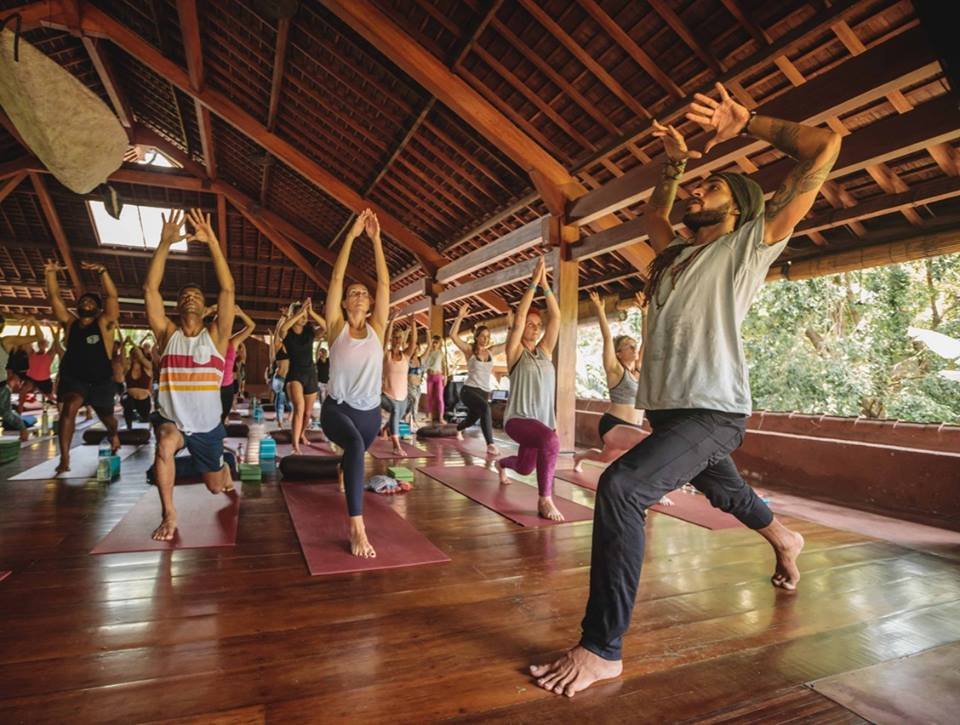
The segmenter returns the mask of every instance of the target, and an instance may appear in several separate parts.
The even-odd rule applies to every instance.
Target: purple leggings
[[[536,419],[512,418],[506,423],[504,430],[519,446],[517,455],[504,458],[499,461],[500,467],[513,469],[522,475],[530,474],[536,467],[539,496],[546,497],[552,495],[554,476],[559,449],[559,439],[555,430],[547,427]]]
[[[444,376],[441,374],[433,374],[431,373],[427,375],[427,402],[428,412],[431,417],[440,422],[444,422],[444,414],[445,410],[444,401]]]

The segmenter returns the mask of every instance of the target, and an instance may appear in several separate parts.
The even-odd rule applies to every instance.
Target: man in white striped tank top
[[[211,494],[232,491],[233,487],[230,470],[223,460],[224,427],[220,419],[220,389],[224,371],[224,363],[235,317],[235,294],[234,281],[218,240],[210,225],[210,216],[193,209],[185,216],[195,232],[185,235],[182,231],[184,217],[180,211],[172,212],[169,219],[165,216],[160,240],[150,266],[144,288],[147,319],[161,352],[158,405],[157,444],[155,458],[156,483],[161,497],[164,517],[151,536],[157,540],[172,540],[178,527],[173,498],[176,452],[187,447]],[[166,316],[160,288],[166,262],[172,244],[184,239],[208,244],[220,288],[217,319],[208,325],[203,322],[205,303],[203,290],[198,285],[186,285],[178,294],[177,306],[181,325],[176,325]]]

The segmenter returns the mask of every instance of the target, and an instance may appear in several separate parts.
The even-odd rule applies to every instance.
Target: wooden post
[[[559,260],[554,270],[552,285],[560,309],[561,321],[555,356],[557,379],[556,399],[557,427],[561,452],[572,452],[575,446],[577,333],[578,317],[579,262],[570,258],[570,247],[579,237],[578,228],[562,224],[564,218],[551,215],[544,223],[544,239],[550,241],[551,245],[559,247]]]

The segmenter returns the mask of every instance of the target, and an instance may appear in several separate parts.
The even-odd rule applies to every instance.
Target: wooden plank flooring
[[[592,523],[526,530],[420,474],[411,493],[391,500],[393,506],[453,559],[449,564],[331,577],[309,577],[277,484],[244,485],[237,547],[90,557],[89,551],[143,494],[148,448],[124,462],[124,477],[114,484],[8,481],[8,477],[54,453],[49,441],[22,450],[20,463],[0,467],[0,568],[14,571],[0,586],[0,722],[427,722],[450,718],[489,722],[684,722],[860,722],[859,717],[804,687],[806,682],[960,640],[960,562],[804,521],[790,521],[807,539],[800,592],[792,596],[769,586],[772,556],[760,538],[746,530],[709,531],[663,515],[650,514],[646,562],[632,628],[625,644],[625,676],[569,700],[542,692],[524,672],[528,663],[544,661],[576,640],[587,588]],[[592,506],[593,494],[558,481],[558,493]],[[447,450],[447,462],[464,461],[463,454]],[[369,462],[371,471],[381,471],[387,462]]]

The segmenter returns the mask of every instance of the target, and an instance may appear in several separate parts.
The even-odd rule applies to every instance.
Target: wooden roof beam
[[[487,292],[503,286],[525,280],[530,278],[539,260],[534,258],[484,276],[467,281],[460,285],[443,290],[436,298],[437,304],[445,305],[469,297],[473,297],[483,292]],[[546,263],[548,270],[555,268],[558,260],[558,255],[556,249],[545,256]]]
[[[441,283],[448,284],[456,280],[539,244],[543,241],[542,228],[543,218],[539,218],[513,231],[509,232],[493,242],[488,243],[454,260],[438,270],[436,280]]]
[[[78,295],[86,289],[73,258],[69,242],[63,229],[53,201],[41,176],[35,173],[31,173],[30,178],[38,198],[42,210],[55,241],[57,249],[67,269],[74,290]]]
[[[718,76],[722,73],[724,69],[720,61],[709,51],[701,43],[682,19],[665,0],[648,0],[651,7],[657,14],[696,55]]]
[[[133,126],[134,118],[129,105],[121,89],[116,75],[103,47],[102,42],[94,38],[83,36],[81,40],[88,54],[100,80],[105,89],[120,123],[128,130]]]
[[[939,71],[940,65],[917,28],[903,33],[888,41],[846,61],[831,71],[815,78],[764,104],[757,109],[762,114],[815,124],[861,106],[902,87],[929,77]],[[659,165],[653,163],[638,167],[577,199],[568,210],[573,222],[581,225],[590,223],[614,211],[633,204],[649,196],[659,179]],[[688,164],[685,179],[700,176],[727,165],[746,155],[760,151],[768,146],[765,142],[745,137],[731,140],[719,146],[708,156]],[[702,148],[706,133],[687,141],[695,148]]]
[[[286,256],[309,278],[321,289],[326,290],[329,286],[329,278],[321,275],[299,251],[294,245],[272,227],[264,222],[262,216],[242,207],[238,207],[238,211],[265,237],[282,253]]]
[[[16,189],[24,180],[28,176],[28,171],[21,171],[13,174],[0,185],[0,203]]]
[[[176,4],[182,36],[183,45],[187,63],[189,82],[193,92],[203,91],[205,80],[204,67],[196,0],[177,0]],[[207,176],[214,180],[217,176],[217,171],[212,123],[209,109],[195,98],[194,104]]]

